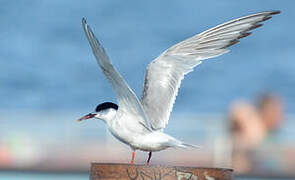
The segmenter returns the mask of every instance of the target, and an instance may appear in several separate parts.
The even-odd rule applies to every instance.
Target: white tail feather
[[[199,149],[202,147],[200,146],[195,145],[184,143],[180,144],[185,148],[195,148]]]

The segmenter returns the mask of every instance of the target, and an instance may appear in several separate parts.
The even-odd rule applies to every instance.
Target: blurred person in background
[[[284,119],[283,106],[281,99],[277,96],[272,94],[268,94],[264,95],[260,98],[258,106],[258,110],[260,117],[263,122],[266,132],[268,135],[272,135],[275,131],[279,129],[280,125]]]
[[[273,94],[264,94],[259,98],[256,106],[251,104],[244,101],[240,101],[234,102],[230,109],[229,114],[233,147],[232,164],[236,171],[242,173],[244,173],[255,170],[258,166],[265,166],[260,164],[260,159],[264,159],[261,155],[260,149],[269,145],[278,144],[275,133],[279,128],[284,118],[283,111],[283,105],[281,99],[277,96]],[[275,164],[279,164],[279,162],[273,161]]]

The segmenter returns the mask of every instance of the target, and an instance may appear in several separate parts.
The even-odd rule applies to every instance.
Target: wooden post
[[[90,180],[234,180],[233,169],[211,168],[193,167],[171,166],[167,166],[151,165],[149,166],[143,165],[121,164],[111,163],[92,163],[91,165]]]

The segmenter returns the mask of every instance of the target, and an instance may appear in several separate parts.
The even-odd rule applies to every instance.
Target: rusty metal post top
[[[128,164],[106,163],[92,163],[91,165],[90,180],[151,180],[234,180],[233,169],[218,168],[196,167],[173,166],[155,165],[138,165]]]

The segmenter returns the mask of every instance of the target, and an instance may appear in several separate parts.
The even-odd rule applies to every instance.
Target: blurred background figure
[[[268,144],[279,144],[276,140],[275,134],[278,130],[284,118],[283,108],[283,104],[280,98],[274,94],[266,93],[259,97],[256,106],[252,104],[245,101],[240,101],[234,102],[230,109],[229,113],[229,117],[231,125],[231,130],[233,145],[233,155],[232,159],[233,167],[239,172],[245,172],[254,171],[252,170],[258,166],[254,163],[258,162],[257,161],[255,153],[258,149],[267,145]]]
[[[279,129],[280,125],[283,121],[284,117],[284,109],[282,101],[279,96],[278,96],[274,94],[263,94],[259,99],[257,109],[260,116],[262,122],[265,128],[268,137],[277,130]]]

